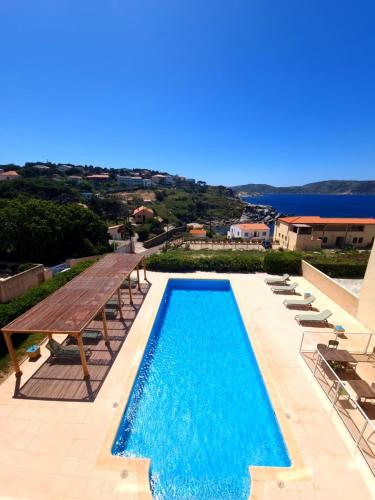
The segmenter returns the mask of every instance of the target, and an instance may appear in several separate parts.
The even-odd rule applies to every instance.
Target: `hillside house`
[[[270,236],[270,231],[269,227],[265,224],[261,223],[239,223],[239,224],[230,225],[230,229],[227,234],[227,239],[232,239],[239,238],[247,240],[255,239],[260,240],[268,240]]]
[[[301,216],[297,217],[287,217],[279,218],[276,222],[274,230],[274,238],[279,241],[280,247],[291,250],[318,250],[321,248],[342,248],[348,246],[352,246],[356,248],[370,248],[374,242],[375,236],[375,219],[369,218],[324,218],[317,216]]]
[[[154,215],[154,213],[153,209],[144,206],[140,206],[134,210],[133,215],[134,219],[137,224],[142,224],[146,222],[148,220],[152,219]]]

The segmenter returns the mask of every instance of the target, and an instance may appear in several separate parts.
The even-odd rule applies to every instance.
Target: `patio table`
[[[347,350],[341,349],[330,348],[326,347],[319,347],[319,351],[325,360],[329,362],[334,362],[339,363],[343,365],[350,363],[357,364],[357,360]]]
[[[359,401],[363,399],[365,400],[368,399],[375,399],[375,392],[371,387],[365,380],[361,379],[358,379],[354,380],[349,380],[344,382],[343,384],[346,389],[348,385],[352,388],[357,397],[358,402]]]

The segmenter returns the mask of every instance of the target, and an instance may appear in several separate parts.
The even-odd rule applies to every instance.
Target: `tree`
[[[17,198],[12,200],[0,200],[0,259],[9,261],[32,262],[40,262],[46,264],[56,263],[68,257],[78,257],[110,251],[108,240],[107,226],[90,210],[74,204],[68,204],[62,205],[49,201],[30,198]]]

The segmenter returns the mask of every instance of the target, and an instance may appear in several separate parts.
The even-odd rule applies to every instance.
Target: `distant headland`
[[[251,183],[232,187],[233,191],[238,194],[245,195],[278,194],[334,194],[339,195],[362,194],[366,195],[375,194],[375,180],[358,181],[352,180],[326,180],[328,181],[323,181],[311,183],[299,186],[279,187],[266,184],[257,184]]]

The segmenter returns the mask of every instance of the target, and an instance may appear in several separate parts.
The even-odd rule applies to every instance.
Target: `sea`
[[[268,194],[270,195],[250,196],[243,196],[242,200],[251,204],[266,205],[272,206],[279,212],[286,215],[300,215],[302,216],[315,215],[323,217],[347,217],[370,218],[375,218],[375,195],[327,195],[305,194]]]

